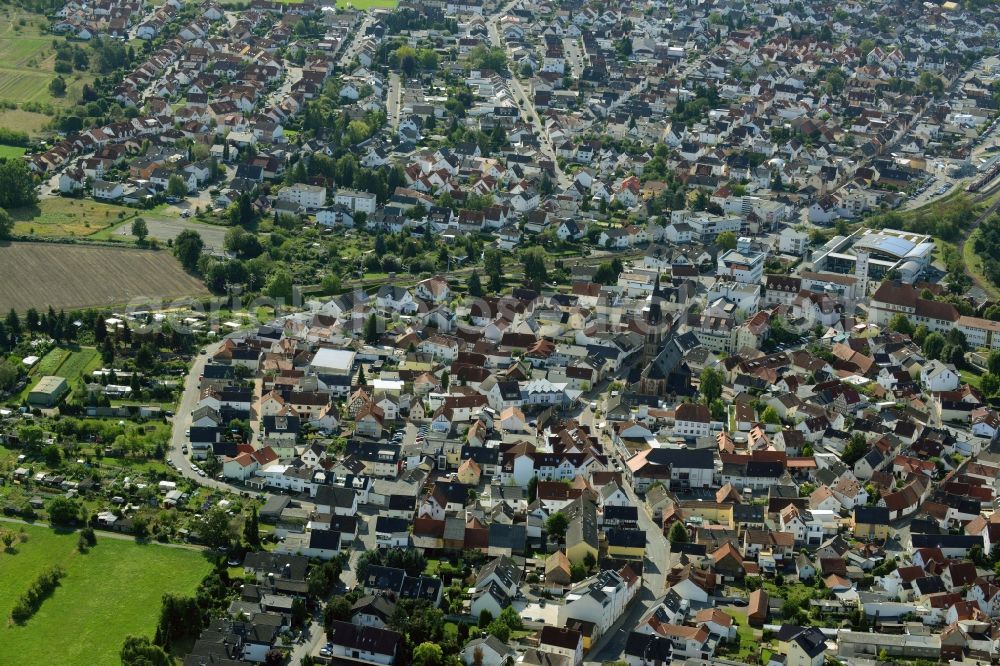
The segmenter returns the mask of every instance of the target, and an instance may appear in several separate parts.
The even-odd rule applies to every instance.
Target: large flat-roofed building
[[[863,228],[848,236],[836,236],[814,254],[813,270],[857,276],[859,283],[859,296],[867,294],[869,285],[876,284],[892,269],[897,273],[897,279],[910,284],[914,283],[930,264],[933,258],[934,242],[929,235],[889,229],[876,230]]]
[[[326,348],[322,348],[317,351],[310,365],[313,371],[321,375],[351,375],[356,354],[353,350],[342,350]]]
[[[68,384],[64,378],[56,376],[43,376],[31,390],[28,396],[28,402],[34,405],[49,407],[56,405],[68,392]]]
[[[763,271],[766,258],[766,253],[752,249],[749,238],[740,238],[736,248],[728,251],[720,255],[717,261],[717,277],[725,279],[731,279],[744,284],[760,284],[763,276]]]

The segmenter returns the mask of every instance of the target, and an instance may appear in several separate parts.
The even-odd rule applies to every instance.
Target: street
[[[646,511],[643,503],[635,494],[630,485],[626,484],[624,490],[633,504],[638,507],[639,528],[647,534],[646,557],[644,563],[643,586],[621,618],[593,645],[584,662],[585,666],[599,666],[605,662],[617,660],[623,652],[629,634],[644,614],[665,595],[665,587],[669,558],[669,545],[661,530]]]
[[[401,107],[402,83],[399,74],[395,72],[391,72],[389,76],[389,89],[387,95],[387,118],[390,126],[394,131],[398,129],[401,113]]]
[[[532,125],[535,133],[539,140],[541,149],[546,158],[553,163],[558,186],[562,188],[567,188],[573,183],[572,179],[562,171],[558,163],[553,145],[544,125],[537,113],[532,98],[525,90],[522,84],[516,75],[512,73],[509,79],[510,89],[528,122]],[[491,44],[496,47],[506,49],[499,32],[499,19],[514,7],[520,0],[515,0],[504,7],[488,21],[487,26]]]
[[[185,379],[183,393],[174,416],[170,444],[167,454],[168,461],[172,462],[179,474],[202,486],[222,491],[239,492],[239,490],[226,483],[198,475],[191,467],[190,459],[182,453],[182,448],[188,445],[188,439],[185,433],[190,426],[192,413],[200,400],[200,377],[208,360],[221,346],[223,340],[205,346],[206,353],[196,355],[190,370]]]
[[[348,67],[357,56],[364,40],[367,29],[374,23],[374,16],[370,13],[366,13],[363,20],[357,25],[350,42],[338,62],[338,65],[342,68]]]

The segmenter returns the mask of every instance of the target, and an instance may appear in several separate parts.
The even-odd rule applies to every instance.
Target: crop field
[[[58,563],[68,572],[51,597],[43,602],[39,611],[22,626],[3,626],[0,630],[0,664],[60,664],[66,666],[119,663],[118,655],[123,639],[130,634],[153,635],[163,593],[192,594],[211,566],[199,551],[150,544],[143,545],[98,534],[98,544],[85,554],[76,550],[76,533],[61,533],[41,526],[24,526],[28,542],[16,544],[16,553],[0,553],[0,614],[6,620],[16,599],[44,568]],[[0,521],[0,529],[20,530],[22,526]]]
[[[152,298],[170,299],[186,296],[204,295],[208,292],[200,281],[184,272],[174,257],[167,250],[153,251],[108,247],[36,243],[13,243],[0,249],[0,311],[15,310],[24,311],[32,307],[41,310],[50,306],[57,310],[64,309],[127,304],[131,301]]]
[[[14,234],[47,237],[75,237],[88,236],[135,216],[136,211],[113,205],[97,202],[87,199],[78,199],[58,197],[47,197],[40,200],[36,205],[25,208],[13,209],[9,212],[14,221]]]

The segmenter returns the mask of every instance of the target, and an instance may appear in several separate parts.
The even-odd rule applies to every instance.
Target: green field
[[[98,202],[88,199],[78,199],[59,197],[47,197],[40,200],[36,205],[25,208],[13,209],[8,211],[15,222],[14,233],[20,235],[31,235],[44,237],[63,236],[89,236],[120,222],[119,214],[124,214],[124,220],[136,216],[136,211],[118,206]]]
[[[0,145],[0,159],[21,157],[25,152],[25,148],[21,147],[2,145]]]
[[[384,8],[385,9],[391,9],[397,7],[398,0],[353,0],[349,1],[341,0],[337,0],[337,4],[338,8],[345,8],[350,6],[357,10]]]
[[[63,76],[67,84],[67,94],[61,98],[53,98],[48,89],[49,82],[55,77],[54,66],[55,59],[51,35],[47,34],[48,22],[44,17],[34,15],[12,7],[5,7],[0,14],[0,99],[17,103],[30,102],[52,103],[60,105],[71,103],[78,98],[84,83],[92,81],[93,76],[81,73],[68,74]]]
[[[61,534],[47,528],[30,526],[25,528],[29,542],[18,545],[16,554],[0,553],[0,615],[8,617],[14,602],[43,568],[57,563],[68,572],[53,595],[44,601],[39,611],[23,626],[0,627],[0,664],[60,664],[64,666],[119,663],[118,654],[123,639],[129,634],[152,635],[158,617],[161,596],[167,592],[191,594],[212,567],[199,551],[155,545],[140,545],[99,535],[97,546],[84,555],[76,551],[76,533]],[[20,530],[17,524],[0,523],[0,528]]]
[[[41,132],[51,119],[44,114],[26,111],[18,109],[5,109],[0,111],[0,127],[4,127],[12,130],[25,132],[31,135],[35,135]]]
[[[39,376],[54,375],[59,369],[65,360],[70,357],[71,351],[61,348],[54,348],[47,353],[37,364],[34,369],[34,374]]]

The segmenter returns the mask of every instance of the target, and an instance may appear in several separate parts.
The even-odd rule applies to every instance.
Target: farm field
[[[21,156],[25,153],[25,149],[22,147],[0,145],[0,159],[7,158],[16,158]]]
[[[33,307],[40,310],[52,306],[55,310],[95,306],[122,305],[134,300],[154,298],[166,299],[208,294],[200,281],[184,272],[170,252],[107,247],[35,243],[13,243],[0,248],[0,259],[4,280],[0,282],[0,312],[13,308],[21,312]]]
[[[32,235],[44,237],[88,236],[121,222],[122,219],[130,219],[137,214],[134,210],[86,199],[78,199],[58,197],[47,197],[40,200],[36,205],[25,208],[13,209],[9,212],[15,223],[13,233],[17,235]],[[125,218],[120,218],[118,214],[124,214]]]
[[[76,550],[76,533],[60,533],[45,527],[24,526],[29,541],[17,546],[17,554],[1,553],[0,563],[5,575],[0,577],[0,615],[7,619],[16,599],[43,568],[57,563],[68,573],[52,596],[44,601],[40,609],[25,625],[0,628],[0,663],[84,665],[118,663],[118,652],[127,634],[152,634],[155,628],[162,595],[167,592],[191,594],[212,566],[198,551],[150,544],[142,545],[98,535],[98,545],[83,555]],[[20,525],[0,522],[0,528],[20,530]]]
[[[12,130],[25,132],[31,135],[36,135],[42,131],[46,124],[50,121],[49,117],[43,114],[16,109],[5,109],[0,111],[0,127],[4,127]]]

